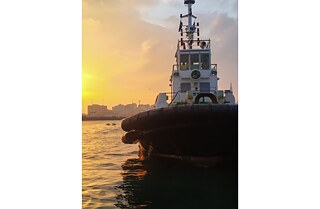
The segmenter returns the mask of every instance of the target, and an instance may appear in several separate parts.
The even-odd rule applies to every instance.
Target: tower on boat
[[[175,53],[176,63],[172,67],[172,71],[170,79],[171,92],[170,93],[171,101],[168,101],[168,93],[161,93],[157,96],[155,107],[160,108],[174,105],[187,104],[202,104],[206,103],[217,104],[223,104],[227,103],[231,104],[235,104],[235,99],[233,95],[232,88],[228,90],[218,90],[218,65],[211,63],[212,58],[211,47],[211,43],[210,39],[200,39],[200,33],[199,22],[196,21],[197,17],[192,14],[192,6],[195,2],[195,0],[185,0],[184,3],[188,8],[188,12],[184,15],[180,14],[180,22],[178,31],[181,37],[178,41],[177,46],[176,55]]]

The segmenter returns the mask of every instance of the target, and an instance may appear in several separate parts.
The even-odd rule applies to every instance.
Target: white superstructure
[[[170,94],[171,101],[167,95],[169,93],[161,93],[157,96],[155,107],[158,108],[175,105],[186,104],[191,104],[195,103],[199,104],[204,103],[217,103],[221,104],[225,103],[234,104],[235,102],[231,86],[229,90],[218,90],[217,64],[212,64],[211,61],[212,57],[210,45],[210,40],[204,40],[200,39],[199,23],[195,21],[197,17],[192,14],[192,6],[195,2],[195,0],[184,0],[184,4],[188,5],[188,14],[184,15],[180,14],[180,21],[179,30],[181,37],[177,45],[177,50],[175,55],[176,59],[176,63],[172,68],[172,72],[170,82],[171,90]],[[196,34],[197,38],[194,37]]]

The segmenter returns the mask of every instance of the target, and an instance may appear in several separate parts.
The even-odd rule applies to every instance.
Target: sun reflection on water
[[[237,208],[237,183],[237,169],[228,168],[210,169],[191,167],[167,163],[165,162],[156,164],[139,160],[138,145],[126,145],[122,144],[121,139],[123,133],[120,128],[120,121],[116,121],[116,126],[107,126],[107,121],[87,121],[83,123],[83,168],[82,179],[83,177],[82,202],[83,208],[193,208],[219,208],[230,209]]]

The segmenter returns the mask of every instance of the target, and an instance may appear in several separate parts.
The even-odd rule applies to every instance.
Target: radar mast
[[[188,24],[186,25],[184,25],[183,24],[182,20],[180,20],[179,31],[180,33],[181,31],[181,36],[183,36],[183,33],[187,33],[186,34],[187,40],[185,41],[182,38],[181,41],[182,43],[185,42],[187,42],[189,50],[190,49],[192,49],[192,45],[194,40],[194,34],[196,30],[197,29],[197,31],[198,37],[199,35],[199,28],[198,30],[196,27],[195,21],[192,20],[198,18],[192,14],[192,6],[195,2],[195,0],[184,0],[184,4],[188,6],[188,14],[184,15],[180,14],[180,18],[188,18]],[[183,32],[183,31],[182,27],[184,26],[185,28],[185,32]],[[199,26],[199,24],[196,25]]]

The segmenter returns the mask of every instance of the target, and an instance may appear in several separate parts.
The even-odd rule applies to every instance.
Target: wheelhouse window
[[[208,70],[209,68],[210,63],[209,60],[210,62],[209,58],[209,54],[201,54],[201,69],[204,70]]]
[[[180,54],[180,70],[189,70],[189,67],[188,62],[189,64],[188,54]]]
[[[200,92],[210,92],[210,83],[208,82],[201,82],[200,85]]]
[[[184,92],[192,90],[191,89],[191,83],[181,83],[181,92]]]
[[[199,59],[199,54],[192,54],[190,55],[191,63],[191,70],[195,69],[199,69],[199,64],[200,66]]]

